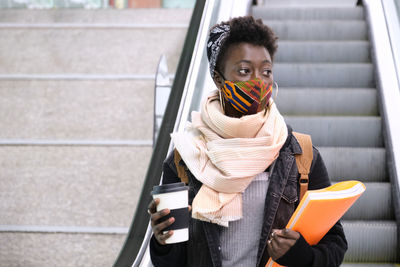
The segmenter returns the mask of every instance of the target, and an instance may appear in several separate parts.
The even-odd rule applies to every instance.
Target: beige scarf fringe
[[[187,166],[194,176],[203,184],[193,201],[192,210],[192,217],[197,219],[214,223],[228,227],[228,222],[242,219],[242,194],[256,175],[265,171],[268,167],[278,156],[280,150],[287,138],[287,127],[275,104],[271,100],[269,109],[265,115],[263,110],[257,114],[244,116],[240,118],[234,118],[224,115],[219,102],[218,91],[213,91],[202,105],[201,112],[192,112],[192,124],[189,123],[184,132],[173,133],[171,136],[176,148]]]

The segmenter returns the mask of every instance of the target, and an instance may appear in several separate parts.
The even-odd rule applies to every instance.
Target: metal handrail
[[[157,69],[155,84],[154,97],[154,106],[153,113],[154,111],[153,122],[153,144],[155,144],[157,139],[159,130],[161,126],[162,120],[171,90],[172,86],[170,79],[168,75],[168,68],[166,56],[164,55],[165,54],[161,55]]]
[[[155,153],[153,153],[150,162],[142,190],[133,220],[127,237],[123,247],[113,266],[132,266],[135,260],[134,266],[138,266],[144,254],[149,240],[147,237],[149,234],[148,228],[149,218],[146,212],[147,206],[151,199],[149,193],[151,190],[152,186],[159,183],[162,171],[162,163],[167,154],[170,141],[169,134],[172,132],[178,110],[177,109],[181,100],[184,86],[193,56],[193,51],[196,43],[198,31],[200,27],[204,8],[207,0],[197,0],[189,26],[185,41],[183,50],[181,55],[173,85],[171,94],[168,103],[157,141],[154,148]]]
[[[149,194],[151,186],[160,182],[162,162],[166,155],[166,149],[169,143],[168,151],[172,150],[172,146],[169,135],[172,131],[183,131],[187,121],[190,120],[190,114],[192,110],[199,110],[200,102],[209,91],[216,88],[208,72],[208,61],[206,55],[206,41],[208,36],[209,28],[214,24],[222,20],[227,20],[232,17],[245,15],[249,13],[249,9],[251,5],[251,0],[207,0],[203,5],[201,20],[199,25],[195,43],[191,55],[187,54],[183,51],[177,73],[174,82],[157,141],[145,181],[134,221],[131,227],[131,231],[134,231],[133,224],[137,227],[136,220],[140,223],[139,227],[143,227],[144,221],[147,220],[147,229],[145,234],[141,237],[143,241],[139,251],[135,260],[132,266],[151,266],[148,245],[151,235],[151,228],[148,222],[148,217],[143,215],[150,200]],[[186,71],[180,71],[181,63],[186,59],[190,59],[190,65]],[[135,234],[130,232],[125,247],[126,247],[131,237],[134,238]],[[197,8],[201,1],[197,1],[193,16],[198,12]],[[118,260],[114,266],[126,266]],[[188,36],[183,49],[189,49],[187,46]],[[192,21],[188,35],[193,30]],[[175,121],[174,128],[171,128],[171,122]],[[175,109],[179,106],[178,110]]]
[[[397,76],[395,59],[391,48],[390,35],[385,18],[385,12],[382,1],[370,0],[364,0],[363,2],[367,12],[367,17],[370,26],[371,40],[373,47],[373,57],[376,68],[377,76],[377,85],[379,89],[381,113],[385,123],[385,142],[387,154],[389,175],[392,186],[395,212],[395,216],[397,223],[398,239],[398,247],[397,251],[400,251],[400,160],[400,120],[397,118],[400,113],[400,98],[399,77]],[[397,256],[400,262],[400,252]]]
[[[395,67],[400,88],[400,11],[397,10],[394,0],[382,0],[382,3],[386,21],[386,24],[388,31]]]
[[[198,52],[204,50],[203,43],[204,36],[208,36],[208,30],[210,22],[210,17],[213,12],[214,6],[214,0],[206,1],[204,5],[201,20],[198,31],[189,67],[186,73],[185,82],[183,87],[183,91],[179,99],[180,103],[177,114],[175,118],[174,132],[179,125],[182,124],[182,110],[185,105],[193,99],[190,95],[188,98],[189,87],[189,84],[194,80],[193,75],[197,73],[197,65],[200,60],[199,56],[203,53]],[[132,266],[138,267],[141,266],[147,267],[152,266],[150,256],[148,244],[152,233],[149,222],[147,228],[139,253]],[[177,96],[173,96],[175,81],[168,101],[167,108],[164,114],[160,131],[159,136],[163,135],[162,131],[166,118],[169,114],[168,109],[170,106],[170,102],[178,99],[172,99]],[[168,146],[166,143],[164,147],[168,147],[168,152],[172,150],[172,146],[168,135]],[[163,162],[159,162],[159,166],[161,166]],[[161,183],[161,179],[159,179],[157,183]],[[178,78],[178,74],[176,75],[175,80]],[[153,149],[158,153],[157,148]],[[179,105],[173,105],[173,107],[177,107]],[[148,195],[149,190],[147,192]]]

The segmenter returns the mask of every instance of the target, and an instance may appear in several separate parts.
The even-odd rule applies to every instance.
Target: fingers
[[[270,257],[274,260],[276,260],[280,258],[279,252],[276,247],[275,241],[272,240],[274,239],[269,239],[267,242],[267,250]]]
[[[172,236],[173,232],[172,230],[166,232],[162,230],[164,229],[173,223],[176,220],[172,217],[160,223],[155,225],[153,228],[153,232],[156,239],[160,244],[165,244],[165,240],[171,236]]]
[[[172,217],[160,223],[154,225],[153,227],[153,231],[155,234],[159,234],[161,232],[166,228],[172,224],[175,220],[176,219]]]
[[[153,213],[152,213],[150,218],[151,220],[152,226],[155,226],[162,217],[163,219],[163,217],[168,215],[169,213],[170,215],[170,210],[168,209],[163,209],[163,210]]]
[[[274,239],[270,239],[268,242],[268,247],[267,245],[269,255],[270,255],[273,260],[276,260],[283,256],[290,248],[292,244],[290,243],[289,239],[285,239],[280,237],[275,237]]]
[[[164,209],[160,211],[157,211],[157,205],[158,205],[160,201],[157,197],[157,199],[152,200],[148,206],[148,210],[147,211],[150,215],[151,225],[153,232],[154,236],[159,243],[163,245],[167,243],[164,241],[174,234],[172,230],[168,231],[163,230],[175,222],[175,218],[172,217],[165,220],[166,219],[162,220],[161,219],[171,213],[169,209]]]
[[[160,201],[160,199],[158,198],[154,199],[153,199],[148,206],[148,212],[150,215],[156,212],[156,208]]]
[[[270,238],[268,241],[267,247],[269,255],[271,256],[273,260],[276,260],[283,256],[296,242],[300,235],[299,233],[292,230],[286,229],[279,230],[275,229],[273,229]]]
[[[289,239],[277,236],[271,240],[271,244],[273,248],[280,248],[278,249],[285,248],[289,248],[296,242],[292,239]]]
[[[290,229],[284,229],[280,230],[273,230],[273,234],[275,234],[277,236],[287,239],[293,239],[297,240],[300,236],[301,235],[297,232]]]
[[[164,234],[162,233],[158,234],[160,235],[155,235],[156,239],[157,240],[159,244],[164,245],[166,244],[166,240],[173,235],[173,231],[171,230],[169,230],[169,231]]]

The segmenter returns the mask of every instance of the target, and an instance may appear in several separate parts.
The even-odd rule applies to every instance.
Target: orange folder
[[[343,181],[345,182],[340,182],[326,188],[318,190],[311,190],[307,191],[288,223],[286,228],[299,232],[310,245],[316,245],[331,228],[345,213],[356,201],[366,189],[364,184],[358,181]],[[277,267],[281,266],[270,258],[266,266],[267,267]]]

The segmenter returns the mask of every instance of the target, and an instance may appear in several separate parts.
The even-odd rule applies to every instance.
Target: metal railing
[[[148,244],[151,234],[148,217],[145,211],[150,200],[149,192],[152,186],[161,182],[161,169],[162,163],[167,154],[172,148],[169,134],[174,131],[182,131],[190,117],[191,111],[198,110],[201,101],[208,92],[216,88],[209,74],[208,67],[208,62],[206,54],[206,42],[210,27],[216,23],[237,16],[242,16],[248,14],[251,6],[251,0],[214,0],[200,1],[198,0],[195,7],[182,54],[163,119],[150,164],[148,170],[135,216],[125,245],[114,266],[129,266],[134,258],[133,266],[152,266],[149,255]],[[197,26],[192,24],[199,22]],[[196,43],[189,43],[194,40]]]
[[[398,36],[393,36],[394,32],[390,30],[392,22],[391,16],[388,12],[387,7],[388,1],[364,0],[363,2],[367,12],[367,17],[370,26],[371,40],[373,47],[373,57],[376,68],[377,76],[377,85],[379,90],[381,114],[384,120],[385,130],[385,145],[387,149],[387,157],[388,161],[387,165],[392,186],[395,212],[395,217],[397,222],[398,240],[400,240],[400,138],[400,121],[398,117],[400,113],[400,97],[399,74],[396,70],[396,55],[393,50],[391,41],[400,37]],[[400,242],[398,242],[398,247],[397,251],[400,251]],[[398,260],[400,262],[400,253],[397,254]]]
[[[395,67],[400,88],[400,4],[398,1],[390,0],[382,0],[382,4],[385,16],[386,24],[390,41]]]
[[[157,70],[156,76],[154,96],[154,105],[153,128],[153,144],[157,143],[156,142],[161,125],[163,117],[168,101],[171,90],[172,85],[168,73],[168,68],[166,56],[163,54],[160,58]]]
[[[184,89],[193,59],[196,55],[193,55],[198,37],[198,33],[201,27],[203,18],[203,10],[207,0],[198,0],[193,11],[192,16],[186,37],[183,49],[178,66],[165,114],[154,149],[148,169],[134,217],[125,243],[113,266],[145,266],[142,262],[149,240],[149,218],[146,212],[147,206],[151,198],[149,193],[154,185],[159,183],[162,171],[162,164],[167,154],[170,141],[170,134],[173,130]]]

